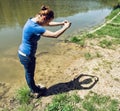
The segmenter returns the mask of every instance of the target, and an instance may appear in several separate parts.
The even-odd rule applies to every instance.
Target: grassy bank
[[[46,111],[118,111],[119,103],[117,100],[113,99],[112,100],[109,96],[105,96],[99,95],[93,92],[91,92],[83,99],[78,96],[80,95],[74,94],[70,95],[66,94],[61,94],[57,96],[56,96],[53,98],[52,103],[49,104],[45,110]]]
[[[103,27],[101,29],[97,30],[93,33],[88,33],[81,36],[78,35],[71,38],[70,41],[78,44],[83,47],[86,46],[86,41],[89,39],[100,39],[97,45],[101,46],[103,48],[114,48],[114,45],[116,45],[120,44],[120,15],[118,15],[114,20],[109,23],[108,23]],[[118,9],[112,11],[110,15],[106,18],[106,21],[110,21],[115,15],[117,15],[120,11],[119,7]]]
[[[93,92],[89,92],[89,94],[85,96],[85,98],[84,99],[80,98],[80,96],[76,93],[69,94],[65,93],[61,94],[58,95],[53,97],[52,101],[44,108],[44,111],[118,111],[119,105],[119,101],[115,99],[111,99],[109,96],[105,96],[99,95],[98,94]],[[35,103],[37,102],[39,105],[41,102],[40,100],[33,102],[33,100],[29,97],[28,96],[28,89],[26,88],[21,88],[18,92],[17,100],[19,103],[18,108],[14,110],[17,111],[40,111],[40,109],[36,110],[38,109],[35,110]],[[4,111],[8,111],[6,110],[8,109],[4,110]]]
[[[19,89],[16,97],[17,97],[16,101],[19,102],[16,104],[18,104],[17,108],[13,111],[42,111],[40,110],[49,111],[118,111],[119,105],[119,101],[116,99],[112,99],[111,97],[107,96],[100,95],[96,93],[92,92],[88,92],[90,93],[84,97],[84,99],[80,97],[77,93],[77,92],[70,94],[65,93],[59,94],[53,97],[52,101],[43,109],[35,109],[36,105],[36,103],[39,104],[41,104],[41,100],[34,100],[34,99],[29,97],[28,94],[29,91],[27,87],[26,87]],[[8,111],[7,109],[3,111]]]

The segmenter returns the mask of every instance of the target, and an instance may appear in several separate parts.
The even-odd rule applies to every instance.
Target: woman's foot
[[[41,85],[37,85],[38,89],[39,87],[39,92],[30,92],[30,96],[37,99],[38,98],[45,95],[47,88],[45,86]]]

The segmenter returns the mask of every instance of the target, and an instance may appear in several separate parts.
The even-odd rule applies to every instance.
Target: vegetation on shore
[[[120,9],[119,8],[117,9],[112,11],[110,15],[110,17],[109,15],[106,19],[106,21],[110,21],[114,16],[118,14],[118,15],[114,20],[109,23],[108,23],[103,27],[101,29],[97,30],[93,33],[88,33],[81,36],[78,36],[78,35],[71,38],[70,41],[78,44],[83,47],[85,47],[86,43],[85,45],[86,42],[85,41],[89,39],[93,39],[97,38],[100,39],[99,43],[97,44],[103,48],[114,48],[114,46],[120,44],[120,14],[117,13],[120,13]]]
[[[44,111],[118,111],[119,105],[119,101],[116,99],[112,99],[111,97],[107,96],[103,96],[98,94],[91,91],[83,98],[85,99],[80,98],[80,96],[76,93],[78,92],[75,92],[71,94],[64,93],[60,94],[57,95],[53,97],[52,101],[44,108]],[[17,98],[18,104],[19,104],[17,109],[14,110],[17,111],[33,111],[34,107],[35,109],[35,104],[36,102],[41,103],[40,100],[35,100],[37,101],[33,102],[32,98],[29,97],[28,94],[29,91],[27,87],[25,87],[21,88],[18,92]],[[34,111],[39,111],[40,109],[36,110]],[[8,110],[3,110],[6,111]]]
[[[45,110],[46,111],[118,111],[119,102],[117,100],[113,99],[112,100],[109,96],[105,96],[99,95],[93,92],[90,92],[87,96],[86,95],[84,99],[82,99],[78,96],[80,95],[75,94],[71,95],[66,94],[62,94],[58,95],[53,98],[52,103],[49,104]]]
[[[119,100],[111,98],[111,97],[98,94],[94,92],[90,92],[83,98],[80,97],[77,93],[77,91],[72,93],[64,93],[56,95],[52,97],[52,101],[48,104],[45,105],[44,109],[36,109],[37,104],[42,104],[41,101],[41,99],[36,100],[30,97],[29,94],[29,89],[26,87],[21,87],[17,92],[16,98],[15,101],[15,108],[13,108],[13,111],[54,111],[118,111],[120,102]],[[94,40],[97,39],[98,41],[93,43],[92,41],[90,44],[91,45],[95,45],[99,46],[104,49],[106,48],[108,49],[112,49],[114,50],[116,46],[120,45],[120,15],[118,15],[114,20],[109,23],[108,22],[105,26],[98,30],[93,33],[90,33],[79,36],[78,35],[71,38],[70,41],[76,43],[82,47],[86,47],[88,39],[90,41],[94,39]],[[86,52],[84,55],[85,59],[88,60],[89,60],[95,57],[100,57],[102,56],[98,53],[97,53],[93,56],[94,55],[89,52]],[[110,20],[116,15],[120,12],[120,11],[119,7],[118,9],[112,11],[112,12],[106,19],[107,21]],[[5,109],[1,111],[10,111],[7,109]],[[99,70],[97,69],[96,69],[94,70]]]

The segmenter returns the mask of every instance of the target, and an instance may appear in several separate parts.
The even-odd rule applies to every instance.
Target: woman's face
[[[40,21],[41,22],[43,26],[45,26],[49,25],[49,24],[53,19],[54,18],[48,19],[47,18],[47,17],[42,15]]]
[[[49,23],[54,19],[50,18],[52,19],[45,19],[43,25],[45,26],[49,25]]]

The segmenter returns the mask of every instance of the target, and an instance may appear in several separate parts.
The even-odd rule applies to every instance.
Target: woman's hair
[[[41,9],[37,15],[35,16],[40,15],[41,16],[42,15],[46,16],[46,18],[47,20],[55,18],[54,17],[54,12],[48,7],[43,5],[41,8]]]

